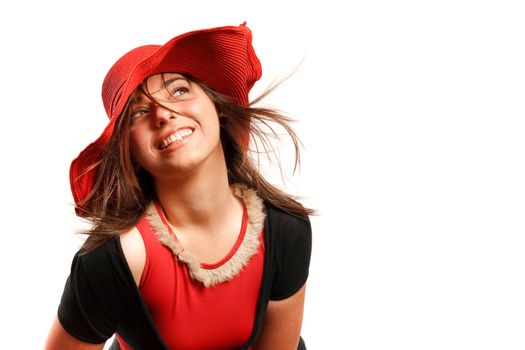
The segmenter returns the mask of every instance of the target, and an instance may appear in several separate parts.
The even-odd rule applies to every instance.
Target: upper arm
[[[274,277],[271,289],[270,300],[284,300],[297,293],[305,284],[309,274],[309,269],[312,245],[312,232],[310,222],[308,218],[301,219],[289,216],[281,220],[280,223],[274,228],[276,240],[274,258],[273,262],[274,266]]]
[[[311,225],[308,217],[300,218],[277,211],[272,211],[272,219],[267,227],[269,234],[273,234],[273,266],[272,270],[273,276],[270,294],[261,334],[254,347],[257,350],[298,350],[304,309],[306,282],[308,278],[312,244],[312,234]]]
[[[303,315],[305,295],[305,284],[296,293],[286,299],[275,301],[269,301],[264,323],[261,335],[254,347],[255,350],[263,350],[267,349],[276,350],[296,350],[299,342]]]
[[[56,317],[47,339],[44,350],[68,350],[72,349],[79,350],[102,350],[104,346],[104,343],[94,344],[82,341],[74,337],[67,332],[62,326],[58,320]]]
[[[130,297],[129,289],[135,287],[128,270],[117,239],[111,239],[100,246],[87,251],[78,252],[73,259],[70,274],[66,282],[58,310],[58,317],[60,324],[65,331],[76,338],[88,343],[97,344],[103,343],[115,333],[121,321],[129,313]]]
[[[134,278],[135,282],[137,286],[139,285],[144,268],[146,259],[146,255],[145,246],[142,237],[140,233],[135,226],[133,229],[125,233],[120,235],[120,242],[127,262]]]

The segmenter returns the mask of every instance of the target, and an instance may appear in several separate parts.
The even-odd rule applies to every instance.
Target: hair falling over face
[[[89,234],[82,248],[85,251],[95,248],[111,238],[128,230],[136,224],[144,213],[149,203],[156,198],[152,177],[145,171],[136,166],[130,150],[129,135],[131,126],[128,102],[117,121],[111,138],[104,150],[100,160],[93,166],[97,168],[96,180],[91,193],[77,208],[82,217],[91,222],[91,229],[82,233]],[[272,125],[284,128],[294,143],[295,153],[295,169],[300,165],[300,141],[290,124],[294,121],[275,109],[252,107],[276,88],[278,84],[269,89],[248,106],[244,107],[231,103],[228,97],[221,95],[202,83],[188,77],[188,79],[202,87],[214,103],[220,118],[220,137],[225,155],[229,184],[239,183],[254,189],[263,200],[284,211],[297,216],[306,216],[314,214],[314,210],[303,207],[294,197],[284,192],[268,182],[259,171],[257,161],[250,158],[247,148],[247,135],[261,145],[263,150],[256,149],[256,154],[265,153],[269,158],[273,152],[271,139],[278,136]],[[162,104],[153,98],[143,82],[139,88],[142,92],[156,103]]]

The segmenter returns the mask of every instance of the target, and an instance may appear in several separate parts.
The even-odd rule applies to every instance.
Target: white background
[[[264,77],[254,90],[254,96],[276,78],[283,77],[305,58],[295,75],[266,100],[297,118],[296,128],[304,143],[302,171],[286,181],[289,189],[306,197],[304,203],[318,209],[320,215],[313,218],[314,247],[303,331],[310,349],[525,349],[525,137],[525,13],[520,1],[264,1],[107,1],[103,2],[49,1],[5,1],[0,7],[1,168],[0,325],[3,349],[41,349],[59,301],[72,257],[82,240],[73,233],[83,225],[74,217],[68,179],[69,164],[79,151],[98,136],[106,122],[100,96],[101,81],[113,62],[132,47],[150,43],[163,43],[173,36],[189,30],[247,22],[254,34],[254,45],[263,64]],[[292,170],[285,157],[285,173]]]

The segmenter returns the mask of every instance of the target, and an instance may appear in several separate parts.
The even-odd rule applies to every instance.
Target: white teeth
[[[160,144],[159,149],[164,149],[176,142],[178,142],[189,136],[193,133],[193,130],[185,128],[181,129],[170,135]]]

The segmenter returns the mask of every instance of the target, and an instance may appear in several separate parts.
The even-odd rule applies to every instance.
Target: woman
[[[110,122],[100,137],[86,148],[71,165],[70,178],[77,214],[93,222],[88,238],[74,259],[55,321],[47,341],[47,349],[102,349],[106,340],[116,333],[113,349],[305,349],[300,333],[311,246],[311,232],[308,217],[312,212],[264,180],[247,154],[250,136],[258,137],[265,145],[268,141],[261,126],[273,121],[286,128],[297,147],[297,140],[287,118],[270,109],[250,107],[247,94],[261,75],[260,63],[252,47],[250,30],[243,24],[237,27],[223,27],[194,31],[175,37],[163,46],[142,46],[127,53],[114,64],[103,81],[102,96]]]

